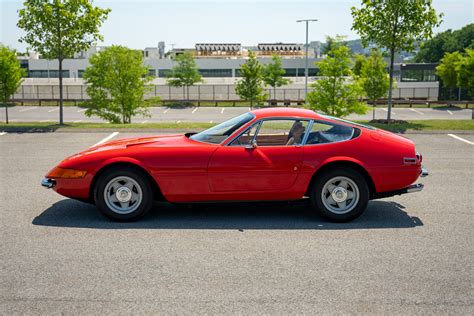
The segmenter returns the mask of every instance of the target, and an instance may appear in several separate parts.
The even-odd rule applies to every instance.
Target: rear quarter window
[[[310,145],[332,143],[337,142],[346,141],[358,136],[361,132],[359,130],[349,126],[343,125],[327,122],[314,121],[313,125],[310,132],[307,140],[306,145]]]

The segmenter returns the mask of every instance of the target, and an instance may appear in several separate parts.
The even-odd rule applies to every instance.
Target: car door
[[[254,125],[226,146],[222,146],[215,151],[210,160],[208,168],[208,175],[210,190],[214,192],[273,191],[283,191],[291,188],[296,181],[302,164],[303,156],[303,149],[301,144],[308,121],[292,119],[266,119]],[[292,131],[296,125],[301,125],[297,134]],[[303,130],[301,135],[301,126],[303,126]]]

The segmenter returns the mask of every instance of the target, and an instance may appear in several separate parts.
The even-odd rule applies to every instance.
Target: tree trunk
[[[58,59],[59,63],[59,86],[60,102],[59,107],[60,105],[59,114],[59,124],[62,125],[64,124],[63,119],[63,81],[62,66],[62,62],[63,62],[62,58],[60,58]]]
[[[373,120],[375,120],[375,98],[372,102],[373,106]]]
[[[5,105],[4,103],[5,107],[6,120],[6,124],[10,123],[9,122],[8,113],[8,97],[6,91],[5,92],[5,96],[4,101],[5,99]]]
[[[388,123],[389,123],[391,119],[392,99],[393,78],[393,73],[394,59],[395,51],[392,47],[390,50],[390,57],[389,76],[389,86],[388,105],[387,119]]]
[[[276,86],[274,86],[274,99],[276,102]]]

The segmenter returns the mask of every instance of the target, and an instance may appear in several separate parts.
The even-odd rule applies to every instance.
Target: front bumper
[[[46,188],[50,189],[55,187],[56,185],[56,181],[53,179],[48,178],[44,178],[41,182],[41,185]]]

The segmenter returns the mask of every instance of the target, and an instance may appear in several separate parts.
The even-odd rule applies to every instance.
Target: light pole
[[[309,22],[315,22],[319,20],[317,19],[303,19],[295,21],[298,23],[301,22],[305,22],[306,24],[306,36],[305,55],[305,99],[306,99],[308,91],[308,50],[309,46],[308,42],[308,38]]]

